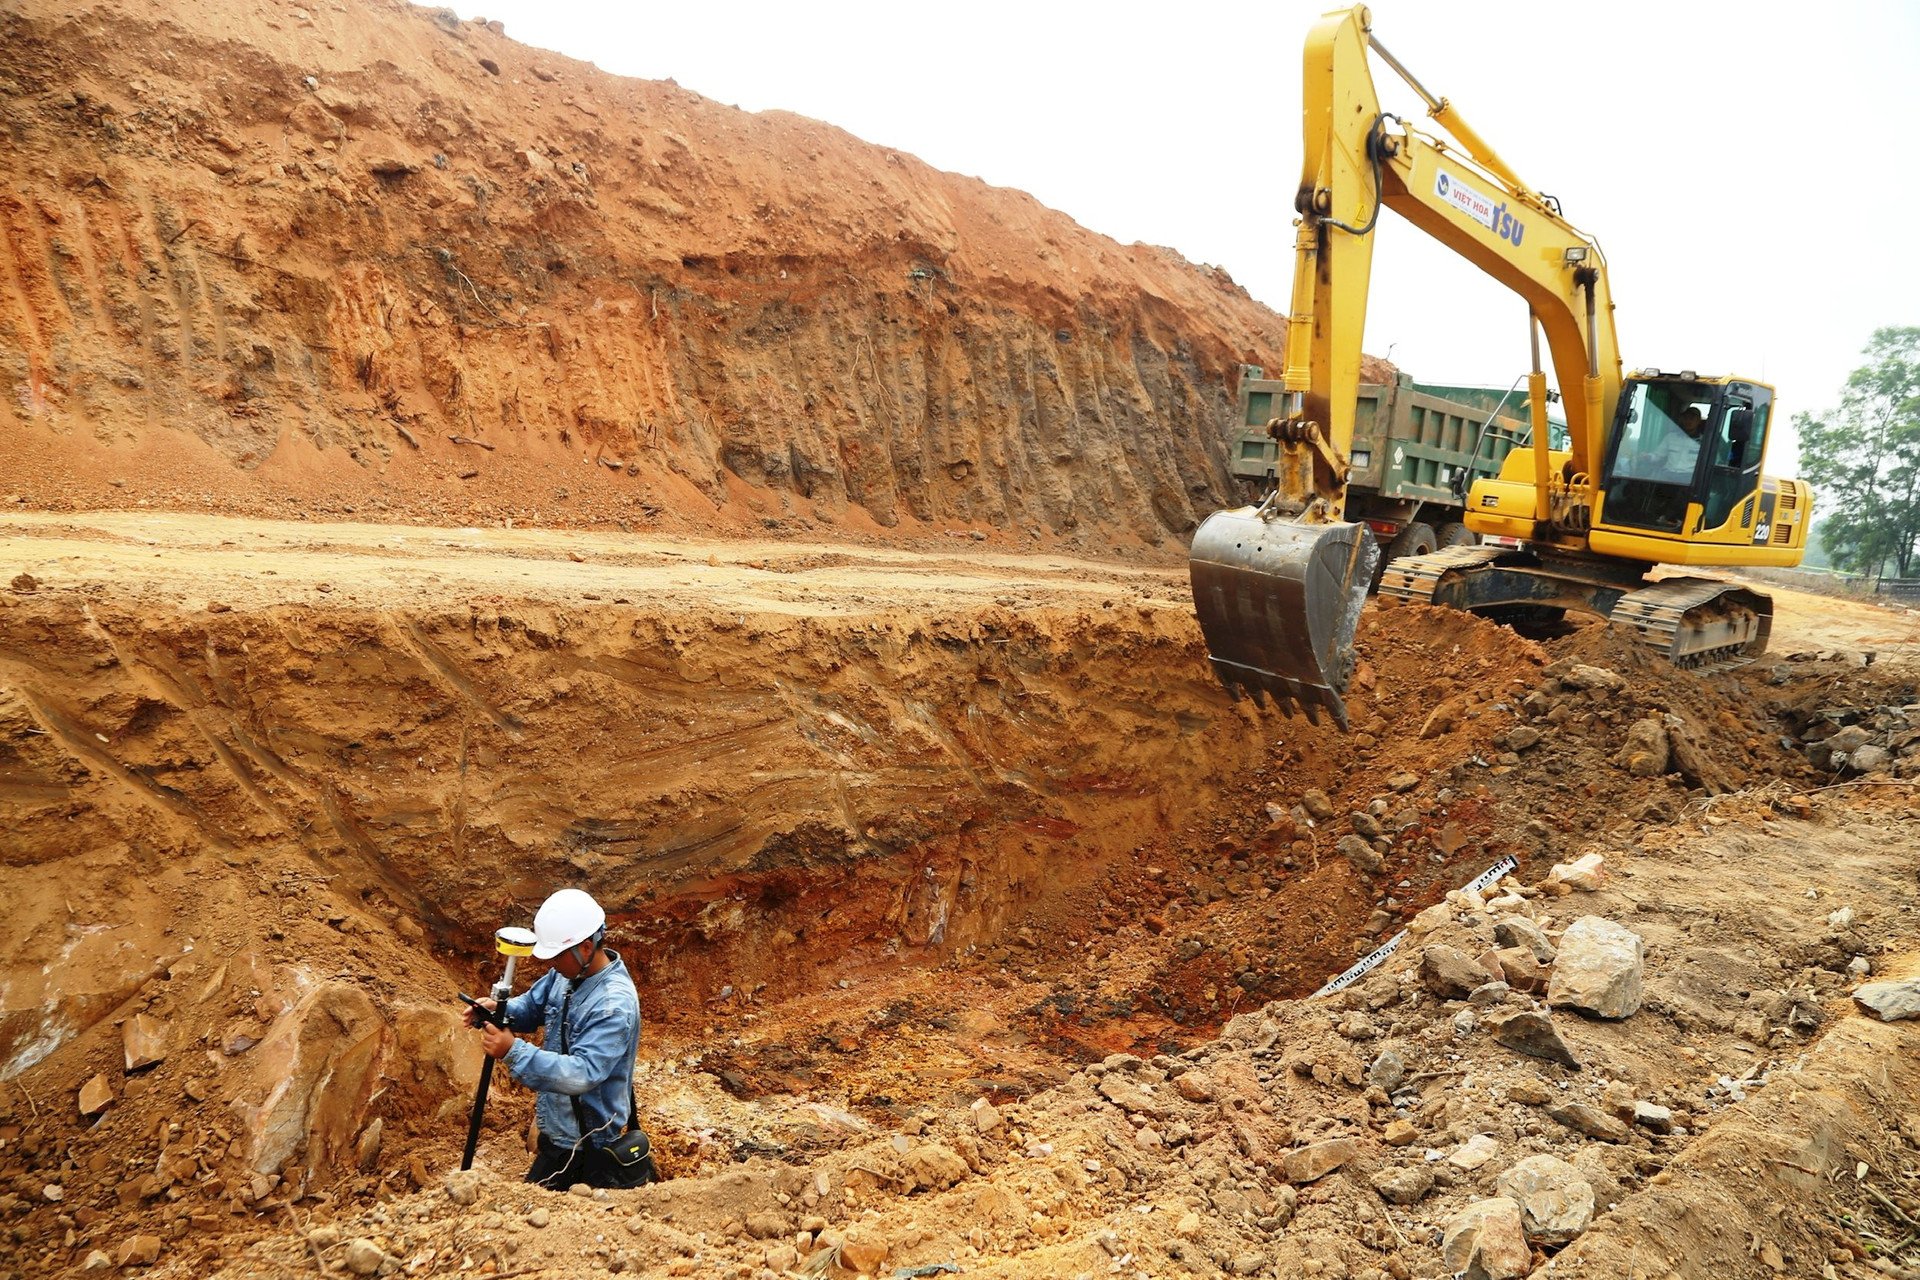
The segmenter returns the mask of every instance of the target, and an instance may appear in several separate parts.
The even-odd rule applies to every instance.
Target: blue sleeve
[[[639,1011],[636,1003],[624,992],[613,995],[598,1008],[567,1054],[537,1048],[527,1041],[517,1040],[504,1059],[515,1081],[537,1091],[580,1097],[611,1078],[621,1067],[630,1064],[637,1040]]]
[[[506,1005],[506,1025],[510,1030],[529,1031],[537,1029],[544,1018],[548,992],[555,977],[554,971],[550,970],[544,974],[525,992],[509,999]]]

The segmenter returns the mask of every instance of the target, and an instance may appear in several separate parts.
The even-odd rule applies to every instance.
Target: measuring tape
[[[1375,969],[1395,952],[1405,938],[1407,931],[1403,929],[1384,944],[1326,983],[1309,998],[1317,998],[1343,990]],[[1508,854],[1463,887],[1464,892],[1478,893],[1494,885],[1503,877],[1517,869],[1517,860]]]

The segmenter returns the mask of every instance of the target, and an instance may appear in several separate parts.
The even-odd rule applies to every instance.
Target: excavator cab
[[[1700,473],[1726,411],[1709,386],[1691,381],[1661,382],[1634,381],[1624,388],[1602,476],[1610,523],[1674,534],[1683,530],[1690,505],[1696,500]]]
[[[1770,540],[1771,526],[1762,517],[1771,506],[1761,472],[1773,406],[1773,388],[1740,378],[1700,378],[1690,372],[1672,376],[1648,370],[1625,380],[1603,459],[1596,530],[1697,546],[1749,545]],[[1646,559],[1686,563],[1684,549],[1646,547]]]

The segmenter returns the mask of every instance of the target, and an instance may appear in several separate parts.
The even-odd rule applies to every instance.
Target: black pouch
[[[658,1180],[658,1174],[650,1149],[650,1142],[644,1131],[634,1127],[600,1149],[612,1167],[621,1173],[624,1186],[635,1187],[647,1185]]]

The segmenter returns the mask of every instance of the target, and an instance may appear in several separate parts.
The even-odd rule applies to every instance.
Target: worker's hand
[[[515,1036],[509,1031],[492,1023],[487,1023],[481,1027],[482,1049],[490,1057],[496,1059],[504,1058],[515,1042]]]
[[[473,1005],[468,1005],[464,1012],[465,1023],[470,1027],[477,1028],[483,1025],[483,1009],[489,1014],[497,1008],[497,1003],[492,997],[484,997],[475,1001]]]

